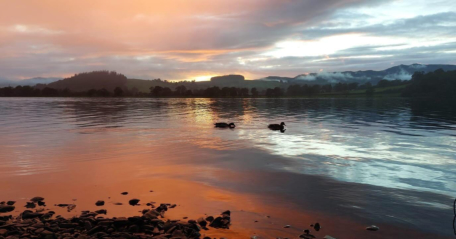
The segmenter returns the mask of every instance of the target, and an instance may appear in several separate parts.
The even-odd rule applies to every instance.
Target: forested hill
[[[411,82],[407,86],[402,93],[403,96],[410,97],[421,97],[444,98],[456,98],[456,71],[445,71],[440,69],[433,72],[426,73],[420,72],[415,73],[412,77]]]
[[[113,91],[117,87],[126,88],[127,81],[127,77],[122,74],[115,72],[111,71],[96,71],[92,72],[79,73],[69,78],[67,78],[48,84],[47,87],[56,89],[61,90],[65,89],[69,89],[76,92],[88,91],[92,89],[105,89],[109,91]]]

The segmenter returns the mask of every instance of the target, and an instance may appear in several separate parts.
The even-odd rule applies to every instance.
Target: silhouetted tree
[[[251,91],[251,93],[253,97],[257,97],[259,93],[258,92],[257,88],[252,88]]]
[[[114,95],[115,97],[119,97],[123,96],[124,91],[119,87],[116,87],[114,90]]]

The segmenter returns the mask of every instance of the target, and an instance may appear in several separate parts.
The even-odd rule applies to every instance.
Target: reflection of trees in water
[[[412,115],[410,119],[412,123],[412,127],[434,129],[455,129],[454,125],[456,125],[456,102],[447,99],[441,100],[418,99],[414,100],[410,100],[409,105]]]
[[[122,127],[128,116],[129,118],[128,110],[130,106],[126,100],[120,98],[112,99],[87,99],[86,98],[79,100],[73,100],[61,102],[54,102],[60,105],[57,107],[64,107],[64,111],[66,115],[70,114],[72,119],[76,121],[75,125],[79,127],[101,127],[105,128]]]
[[[128,123],[142,122],[143,123],[172,120],[178,118],[186,118],[191,121],[208,122],[212,120],[269,120],[288,117],[298,120],[306,120],[316,122],[325,121],[335,123],[362,124],[381,123],[393,128],[398,127],[437,128],[450,128],[449,124],[454,124],[456,120],[455,103],[443,102],[410,100],[404,99],[292,99],[242,99],[238,98],[216,99],[197,99],[193,98],[183,99],[140,99],[116,98],[114,99],[85,99],[55,102],[60,107],[64,107],[66,112],[72,114],[78,127],[92,127],[96,126],[109,127],[122,127]]]

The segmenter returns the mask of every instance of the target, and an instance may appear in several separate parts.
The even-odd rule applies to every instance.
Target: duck
[[[284,122],[279,123],[281,124],[272,124],[268,125],[268,128],[272,130],[282,130],[280,131],[284,130],[284,126],[286,126]]]
[[[214,127],[221,128],[234,128],[236,127],[234,123],[228,123],[221,122],[213,124],[216,126]]]

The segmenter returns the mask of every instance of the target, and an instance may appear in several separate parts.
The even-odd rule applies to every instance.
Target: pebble
[[[45,200],[44,199],[43,197],[32,197],[34,198],[30,199],[30,201],[35,202],[35,203],[41,201]]]
[[[138,205],[138,204],[140,200],[138,199],[131,199],[130,201],[129,199],[129,204],[133,206]]]
[[[374,225],[372,225],[367,227],[366,226],[366,230],[371,231],[378,231],[379,229],[380,228]]]
[[[327,235],[323,238],[326,239],[337,239],[331,236]]]
[[[10,212],[14,210],[15,210],[15,206],[9,205],[0,205],[0,213]]]

